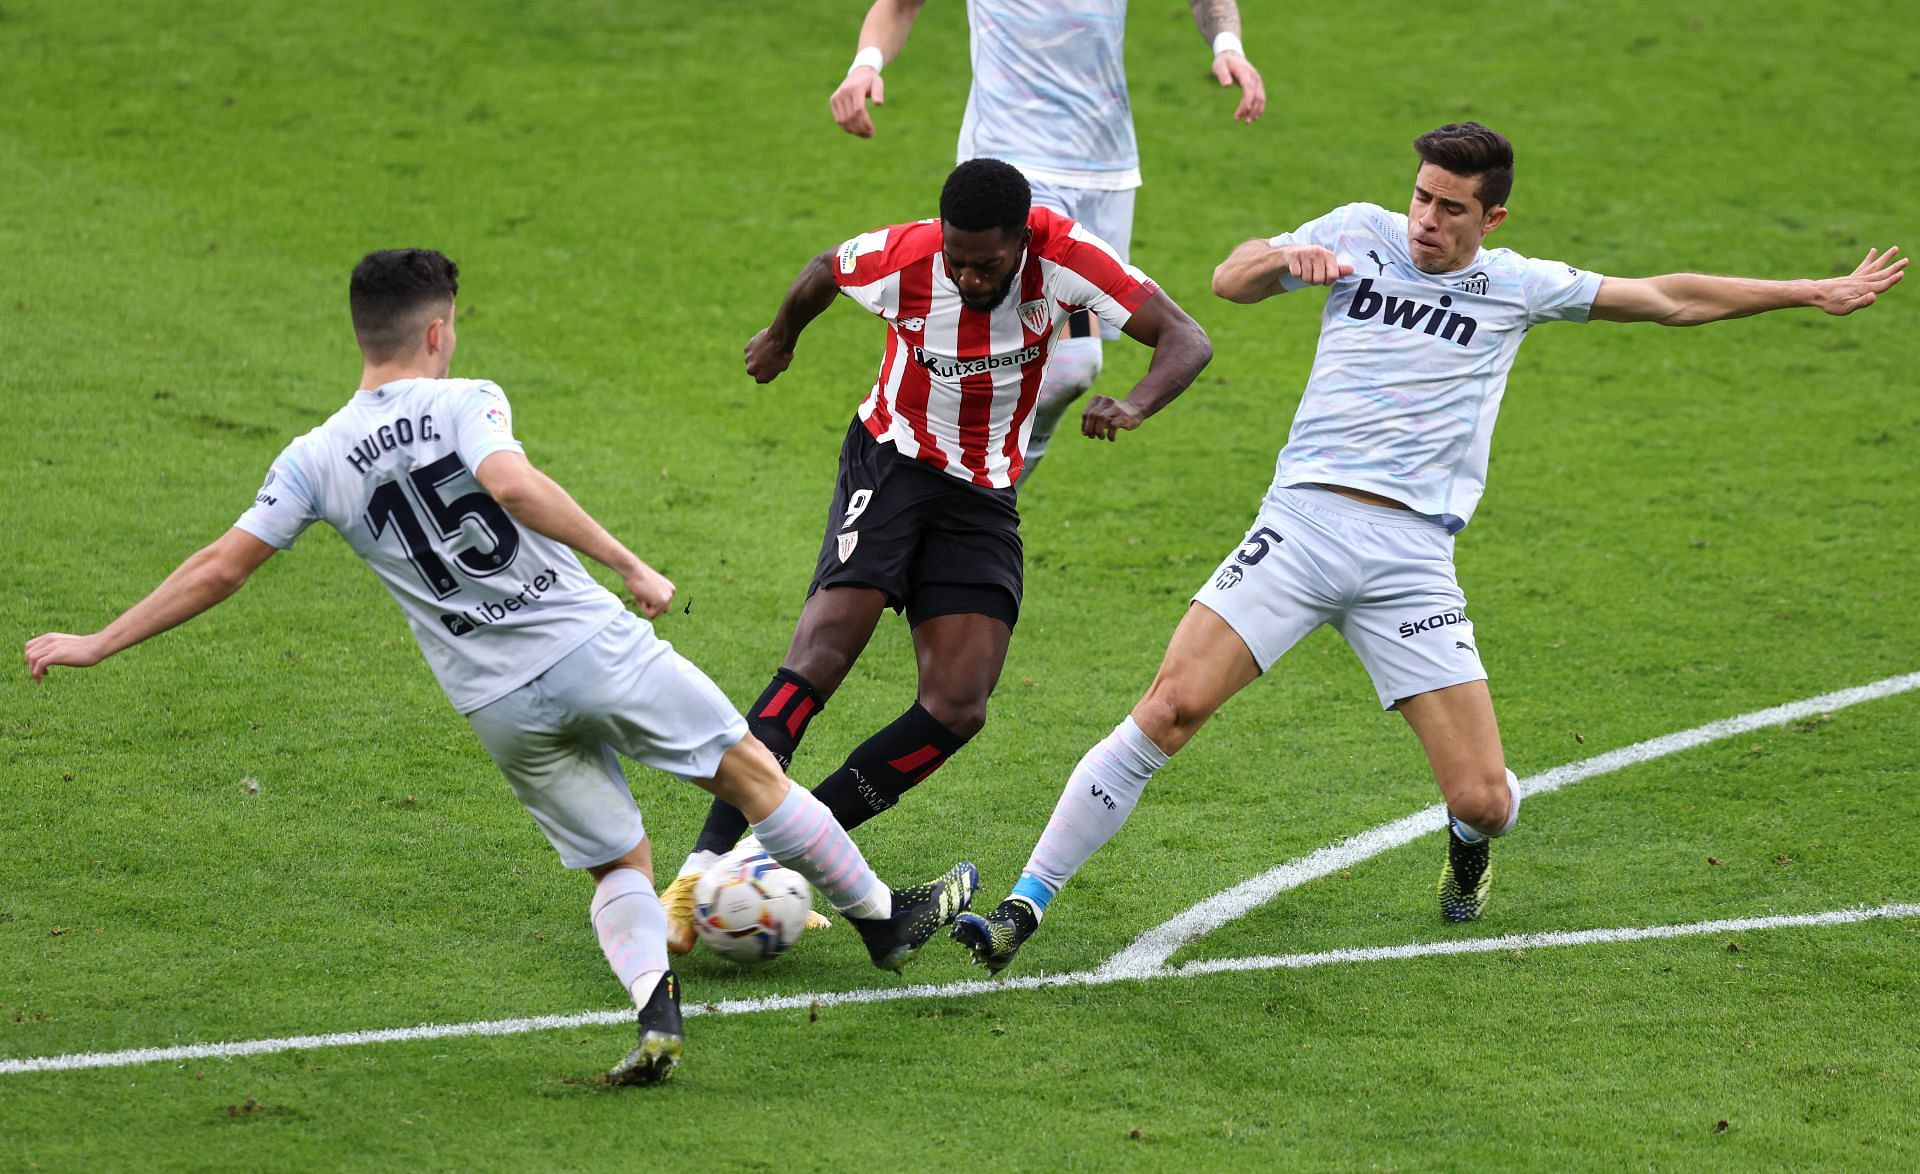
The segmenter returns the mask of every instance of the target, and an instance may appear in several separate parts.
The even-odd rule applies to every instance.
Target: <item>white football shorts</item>
[[[469,714],[469,722],[519,798],[568,868],[589,868],[620,858],[637,846],[645,834],[641,816],[620,765],[618,753],[686,780],[713,778],[723,755],[747,734],[744,720],[712,680],[633,614],[625,612],[543,674],[505,696]]]
[[[1032,203],[1063,214],[1081,224],[1111,247],[1123,262],[1128,261],[1134,214],[1135,189],[1108,191],[1058,186],[1030,180]],[[1096,318],[1095,323],[1103,339],[1111,340],[1120,337],[1120,330]]]
[[[1247,644],[1262,672],[1319,625],[1330,624],[1346,639],[1370,674],[1383,709],[1423,692],[1486,678],[1453,563],[1453,537],[1436,521],[1402,510],[1363,503],[1321,488],[1296,487],[1270,490],[1245,541],[1225,559],[1192,599],[1220,615]]]

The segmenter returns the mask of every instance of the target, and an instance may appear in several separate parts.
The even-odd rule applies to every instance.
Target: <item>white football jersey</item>
[[[620,600],[590,577],[570,547],[518,525],[479,485],[471,471],[496,451],[524,451],[512,433],[511,410],[502,390],[486,380],[412,378],[359,392],[326,422],[290,443],[276,459],[251,506],[234,525],[277,548],[288,548],[312,521],[325,520],[367,562],[399,604],[432,670],[455,708],[465,714],[492,702],[547,670],[625,610]]]
[[[1065,187],[1099,190],[1129,190],[1141,184],[1124,64],[1125,0],[1077,0],[1072,4],[1026,0],[969,0],[972,82],[959,138],[958,161],[991,156],[1015,165],[1032,180]]]
[[[1274,488],[1321,482],[1367,491],[1395,499],[1457,531],[1465,526],[1484,490],[1492,430],[1517,349],[1532,324],[1560,320],[1585,322],[1602,277],[1558,262],[1526,258],[1507,249],[1481,249],[1470,264],[1451,273],[1429,274],[1416,269],[1407,247],[1406,216],[1363,202],[1337,209],[1293,231],[1269,239],[1272,246],[1311,244],[1327,248],[1355,271],[1330,286],[1312,371],[1286,444],[1278,455]],[[1285,277],[1283,289],[1302,289],[1303,283]]]

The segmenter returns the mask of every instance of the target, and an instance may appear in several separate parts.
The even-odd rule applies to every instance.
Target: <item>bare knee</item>
[[[601,865],[591,866],[586,870],[597,884],[614,871],[625,868],[640,872],[652,884],[654,877],[650,840],[644,834],[638,845],[620,858]]]
[[[764,820],[784,800],[791,784],[771,752],[753,734],[748,734],[724,754],[714,778],[696,781],[707,791],[737,809],[751,824]]]
[[[1161,678],[1156,680],[1131,713],[1137,727],[1165,753],[1171,756],[1186,744],[1211,715],[1213,709],[1200,707],[1184,695],[1184,691]]]
[[[919,697],[919,703],[924,710],[958,739],[970,739],[981,731],[986,723],[986,695],[957,695],[932,693]]]
[[[1517,794],[1509,788],[1509,774],[1501,763],[1449,771],[1448,776],[1439,780],[1449,811],[1464,824],[1487,835],[1501,835],[1510,828],[1516,814]]]

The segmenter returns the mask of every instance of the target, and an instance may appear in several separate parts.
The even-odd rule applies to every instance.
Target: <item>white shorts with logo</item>
[[[1319,625],[1330,624],[1346,639],[1368,671],[1384,709],[1416,694],[1486,678],[1453,564],[1453,537],[1439,523],[1407,511],[1366,504],[1320,488],[1296,487],[1270,491],[1248,536],[1192,598],[1220,615],[1247,644],[1262,672]]]
[[[1112,247],[1124,263],[1129,257],[1136,189],[1111,191],[1059,186],[1029,179],[1033,204],[1051,209],[1075,220]],[[1111,340],[1120,337],[1120,331],[1102,320],[1095,320],[1102,338]]]
[[[710,679],[631,613],[624,613],[544,673],[509,694],[467,715],[478,737],[568,868],[589,868],[620,858],[637,846],[646,832],[620,764],[618,753],[686,780],[713,778],[723,755],[747,733],[743,718]]]

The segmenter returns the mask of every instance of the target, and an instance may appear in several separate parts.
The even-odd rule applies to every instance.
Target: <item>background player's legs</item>
[[[919,672],[917,700],[905,713],[857,747],[840,768],[814,788],[814,795],[827,806],[843,828],[850,830],[897,803],[903,793],[928,777],[985,725],[987,702],[1004,665],[1012,629],[1004,619],[984,614],[956,613],[925,618],[912,629]]]
[[[1048,449],[1051,437],[1073,403],[1091,387],[1103,365],[1102,344],[1090,311],[1080,310],[1070,315],[1063,336],[1055,341],[1045,366],[1033,413],[1033,422],[1024,465],[1017,484],[1024,487]]]
[[[803,607],[781,668],[745,716],[750,732],[771,752],[783,772],[790,764],[810,722],[836,690],[866,646],[887,603],[886,594],[876,589],[856,586],[833,586],[814,591]],[[696,875],[733,847],[746,830],[748,820],[725,802],[715,801],[681,875]]]
[[[1070,315],[1065,331],[1051,349],[1036,402],[1026,460],[1018,485],[1024,487],[1048,448],[1049,441],[1073,403],[1089,389],[1102,369],[1102,339],[1118,338],[1118,332],[1084,310]],[[1033,183],[1033,202],[1064,214],[1107,243],[1124,262],[1129,258],[1135,191],[1099,191]]]
[[[1401,699],[1396,705],[1424,746],[1437,782],[1453,819],[1476,837],[1498,836],[1510,829],[1517,814],[1518,794],[1511,788],[1487,681],[1481,679]]]

